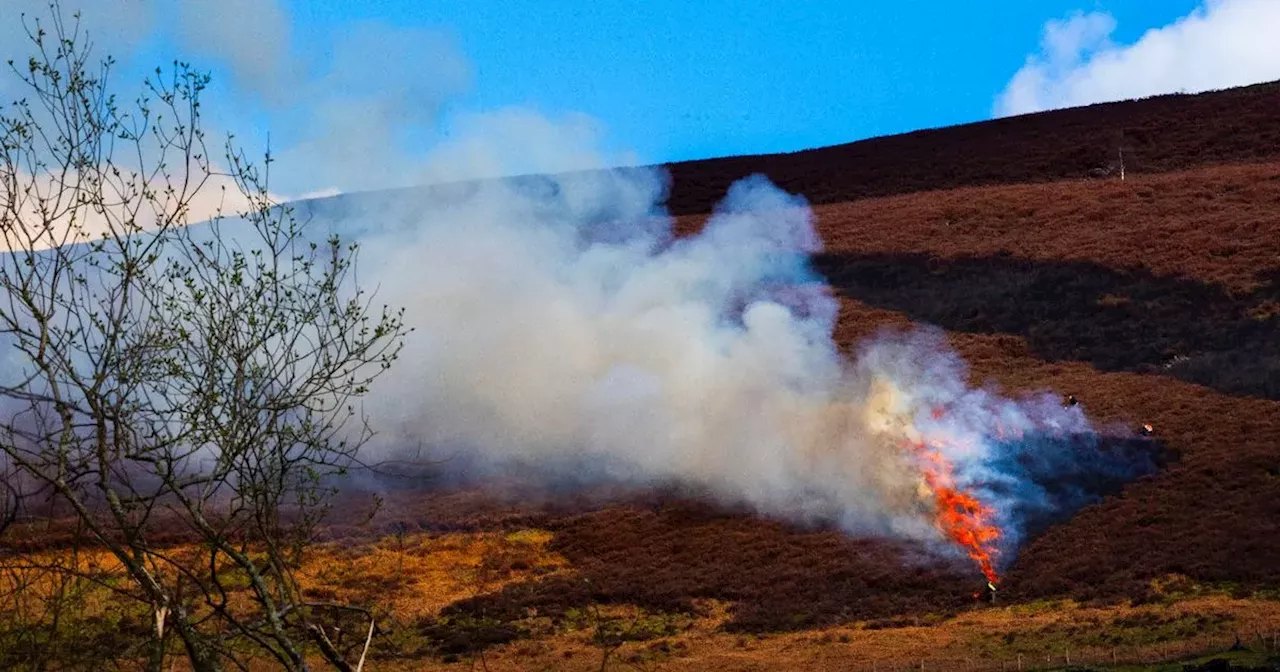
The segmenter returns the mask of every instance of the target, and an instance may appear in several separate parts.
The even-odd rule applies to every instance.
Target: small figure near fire
[[[983,590],[979,591],[973,593],[973,598],[978,601],[988,600],[995,605],[997,588],[993,581],[988,581]]]

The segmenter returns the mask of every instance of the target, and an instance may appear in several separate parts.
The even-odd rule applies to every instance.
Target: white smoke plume
[[[852,361],[840,352],[831,335],[839,304],[807,262],[821,247],[807,203],[756,175],[734,184],[698,236],[675,240],[662,206],[667,177],[661,170],[632,168],[436,188],[429,196],[359,201],[346,197],[310,205],[310,212],[361,238],[363,281],[379,287],[379,300],[406,307],[408,323],[416,329],[395,369],[378,382],[367,408],[379,433],[371,449],[383,455],[425,447],[427,456],[467,455],[464,464],[514,465],[645,483],[683,482],[767,514],[791,519],[835,521],[850,532],[939,542],[935,502],[909,445],[928,441],[954,467],[955,486],[974,489],[994,511],[991,522],[1006,527],[1002,546],[1016,546],[1028,510],[1056,507],[1005,439],[1034,435],[1094,437],[1080,408],[1065,409],[1054,394],[1016,401],[968,385],[965,367],[936,331],[885,337],[865,344]]]

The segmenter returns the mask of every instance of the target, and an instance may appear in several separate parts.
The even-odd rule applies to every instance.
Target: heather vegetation
[[[307,245],[290,210],[271,203],[264,179],[233,146],[223,153],[259,244],[256,253],[188,233],[186,180],[160,174],[179,160],[199,184],[219,178],[196,123],[206,78],[183,66],[153,83],[151,103],[173,115],[148,136],[104,94],[102,72],[75,45],[75,29],[61,23],[32,37],[47,48],[26,74],[44,108],[6,107],[1,122],[7,205],[0,218],[9,251],[0,267],[0,290],[9,293],[0,330],[33,365],[30,379],[0,384],[3,403],[22,407],[4,427],[0,504],[0,669],[172,668],[411,669],[465,665],[487,669],[743,669],[763,667],[1029,669],[1179,660],[1220,670],[1219,655],[1250,665],[1274,664],[1280,644],[1280,139],[1280,85],[1112,104],[916,133],[789,155],[723,159],[672,165],[671,207],[689,235],[731,181],[758,171],[813,202],[824,249],[814,264],[840,302],[836,341],[848,353],[885,326],[936,324],[970,367],[971,382],[1015,394],[1039,390],[1074,396],[1106,433],[1081,459],[1096,462],[1116,454],[1149,467],[1138,478],[1043,481],[1074,502],[1063,515],[1038,517],[1003,572],[994,604],[970,559],[906,541],[850,536],[825,520],[806,524],[769,518],[682,487],[606,481],[537,483],[518,474],[467,476],[448,464],[362,465],[356,449],[368,435],[352,405],[395,358],[403,327],[397,314],[341,292],[356,251],[336,239]],[[116,137],[182,155],[149,177],[97,168]],[[145,236],[135,217],[107,218],[105,232],[59,227],[77,207],[109,213],[112,183],[154,217]],[[51,156],[94,176],[66,202],[30,174]],[[68,139],[40,147],[39,120],[60,112],[78,120]],[[78,274],[90,266],[107,269],[105,291]],[[1045,441],[1042,450],[1070,450],[1070,443]],[[1130,435],[1151,422],[1153,437]],[[215,468],[192,468],[203,455]]]
[[[733,180],[754,172],[767,173],[783,190],[804,194],[812,203],[823,204],[961,187],[1050,182],[1081,179],[1119,179],[1122,158],[1127,177],[1135,174],[1168,173],[1205,166],[1273,161],[1280,157],[1280,121],[1273,112],[1280,100],[1280,85],[1274,82],[1205,95],[1171,95],[1034,114],[878,138],[792,153],[691,161],[672,165],[673,187],[669,205],[676,215],[706,213]]]

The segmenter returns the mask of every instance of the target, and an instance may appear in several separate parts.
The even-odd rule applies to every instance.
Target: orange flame
[[[992,559],[996,553],[994,545],[1001,536],[1000,529],[994,524],[992,510],[971,494],[958,488],[954,482],[952,465],[936,446],[930,446],[922,442],[909,442],[910,449],[921,459],[924,481],[934,496],[937,508],[935,521],[941,531],[966,550],[969,556],[976,562],[988,581],[994,585],[999,581]]]

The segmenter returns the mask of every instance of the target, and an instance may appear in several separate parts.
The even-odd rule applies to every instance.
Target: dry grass
[[[307,595],[320,599],[372,606],[402,622],[409,622],[437,615],[442,608],[461,599],[498,590],[511,583],[551,574],[568,566],[563,558],[547,549],[552,534],[541,530],[525,530],[511,533],[489,532],[434,535],[417,534],[386,538],[375,544],[350,547],[331,544],[320,547],[311,553],[298,575]]]
[[[950,613],[919,613],[911,619],[854,620],[837,625],[776,634],[737,634],[726,628],[735,619],[736,604],[721,600],[696,600],[691,615],[667,615],[625,603],[568,609],[553,624],[538,616],[520,622],[525,625],[539,624],[509,643],[487,648],[483,661],[488,670],[598,669],[602,653],[597,633],[603,622],[623,634],[609,669],[718,670],[781,669],[867,670],[919,665],[921,660],[934,669],[995,669],[1022,659],[1027,670],[1039,665],[1061,666],[1069,655],[1076,661],[1148,661],[1226,649],[1235,637],[1258,650],[1276,645],[1258,641],[1280,632],[1280,601],[1235,598],[1175,575],[1151,584],[1160,601],[1150,604],[1087,605],[1070,600],[1025,602],[993,607],[978,603]],[[335,599],[373,600],[389,633],[379,644],[371,670],[456,669],[479,655],[443,656],[404,625],[436,617],[459,599],[498,594],[504,589],[537,576],[575,575],[579,569],[548,549],[553,536],[541,529],[506,533],[487,532],[389,538],[370,545],[320,548],[307,559],[300,576],[307,591],[333,591]],[[88,608],[77,616],[102,628],[113,626]],[[488,582],[477,582],[477,570],[492,570]],[[272,669],[265,662],[251,669]]]
[[[689,623],[677,634],[624,644],[611,658],[610,669],[717,670],[815,669],[826,670],[918,669],[922,659],[928,669],[1000,669],[1003,663],[1012,670],[1021,657],[1025,669],[1064,666],[1068,654],[1075,662],[1148,661],[1179,658],[1197,652],[1220,652],[1231,646],[1238,631],[1244,644],[1260,649],[1259,633],[1269,637],[1280,628],[1280,603],[1212,596],[1157,606],[1087,607],[1067,600],[972,610],[949,619],[938,618],[927,624],[885,628],[859,622],[796,633],[758,636],[729,634],[721,628],[727,605],[707,604],[708,616]],[[593,643],[590,622],[533,641],[521,640],[489,649],[484,662],[489,670],[597,670],[602,652]],[[378,660],[377,670],[457,669],[457,665],[434,658],[416,658],[411,661]],[[607,614],[640,617],[636,610],[620,606]]]

